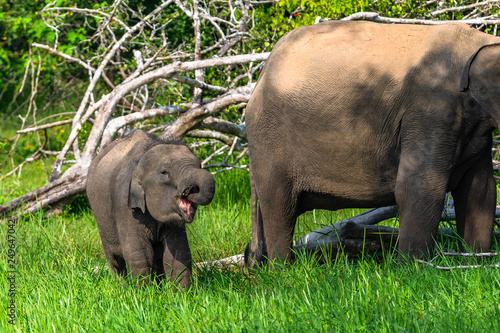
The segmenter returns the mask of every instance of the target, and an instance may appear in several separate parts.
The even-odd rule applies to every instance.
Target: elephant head
[[[500,92],[500,43],[482,46],[474,55],[472,55],[464,67],[461,78],[460,87],[460,92],[469,92],[474,101],[484,110],[492,115],[496,122],[500,124],[500,98],[498,97]]]
[[[208,171],[201,169],[200,161],[185,145],[174,143],[160,143],[146,149],[133,172],[130,182],[128,204],[130,209],[140,209],[142,213],[149,213],[157,222],[181,224],[193,221],[198,205],[206,205],[210,203],[214,195],[215,187],[214,179]]]

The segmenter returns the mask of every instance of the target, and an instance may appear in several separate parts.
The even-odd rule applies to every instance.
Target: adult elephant
[[[500,118],[500,39],[460,24],[434,26],[390,25],[367,22],[346,22],[332,21],[296,29],[285,36],[277,43],[264,68],[246,110],[246,121],[254,194],[259,198],[259,212],[253,215],[252,241],[246,252],[249,266],[261,263],[263,258],[289,260],[296,218],[302,213],[314,209],[363,208],[398,204],[399,208],[399,248],[402,254],[420,256],[433,248],[446,191],[451,191],[455,201],[458,232],[472,250],[481,251],[490,249],[496,198],[496,192],[491,160],[492,133]]]
[[[193,221],[198,205],[208,205],[214,196],[215,185],[213,177],[208,171],[201,169],[201,162],[185,145],[175,142],[163,142],[138,130],[125,137],[105,146],[93,161],[89,169],[87,184],[87,195],[97,223],[106,257],[113,272],[122,276],[140,277],[144,284],[156,277],[164,277],[185,288],[190,287],[191,265],[191,255],[187,238],[185,224]]]

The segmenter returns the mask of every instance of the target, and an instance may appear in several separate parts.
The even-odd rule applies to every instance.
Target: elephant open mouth
[[[187,223],[189,223],[193,221],[196,212],[197,206],[197,204],[188,200],[188,199],[183,196],[177,199],[178,206],[180,210],[180,215],[183,220]]]

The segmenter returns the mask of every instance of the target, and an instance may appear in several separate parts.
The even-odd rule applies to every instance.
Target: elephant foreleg
[[[167,229],[166,234],[163,241],[164,245],[163,262],[163,266],[166,278],[180,286],[187,289],[190,287],[190,279],[192,271],[191,262],[191,255],[185,226],[175,227],[174,226]]]
[[[444,158],[444,154],[437,154],[429,155],[429,151],[432,151],[433,146],[424,151],[412,146],[402,153],[395,188],[395,198],[399,208],[399,249],[402,255],[409,255],[413,257],[421,257],[432,252],[435,244],[434,238],[439,226],[440,216],[443,208],[448,179],[448,173],[434,170],[432,166],[440,162],[438,158]]]
[[[404,196],[399,195],[397,200],[399,208],[399,247],[401,254],[413,257],[421,257],[432,252],[435,244],[434,238],[439,226],[440,217],[444,203],[445,191],[439,191],[439,196],[423,188],[416,190],[414,189]],[[412,185],[419,187],[416,183]]]
[[[107,257],[112,272],[122,277],[126,277],[127,273],[127,267],[126,263],[124,259],[121,255],[115,254],[106,254],[106,259]]]
[[[455,205],[457,228],[457,232],[464,239],[467,246],[470,250],[477,252],[489,251],[490,250],[496,201],[496,189],[491,162],[490,152],[489,150],[482,155],[480,160],[467,171],[463,176],[457,188],[452,191]]]
[[[133,243],[129,243],[124,249],[124,258],[127,264],[127,269],[131,277],[138,280],[141,284],[147,284],[151,281],[152,277],[153,257],[153,249],[149,243],[145,244],[137,245]]]
[[[297,215],[296,207],[297,203],[297,199],[285,194],[287,191],[282,192],[274,190],[276,192],[267,192],[274,194],[259,197],[259,210],[261,213],[259,217],[262,227],[263,235],[262,239],[265,244],[265,252],[262,251],[261,255],[267,255],[268,260],[271,262],[274,260],[291,262],[293,258],[291,250],[292,242]]]

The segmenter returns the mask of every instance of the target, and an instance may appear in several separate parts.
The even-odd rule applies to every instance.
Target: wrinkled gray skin
[[[105,254],[112,270],[119,275],[126,276],[130,273],[132,277],[140,276],[143,283],[147,283],[155,277],[164,277],[184,288],[189,288],[191,272],[191,257],[185,225],[193,220],[198,205],[208,205],[214,196],[215,185],[213,177],[208,171],[201,169],[200,161],[185,145],[178,143],[165,143],[138,130],[125,137],[115,141],[104,147],[89,168],[87,184],[87,193],[99,230]]]
[[[263,262],[264,258],[286,260],[291,259],[292,238],[297,216],[313,209],[365,208],[398,204],[400,212],[399,246],[401,253],[419,257],[433,248],[446,192],[450,190],[455,200],[458,232],[473,251],[490,250],[496,198],[491,159],[492,132],[500,119],[500,45],[484,46],[500,42],[500,38],[488,35],[461,24],[434,26],[390,25],[365,22],[326,22],[317,25],[298,28],[282,38],[275,47],[266,64],[246,110],[246,121],[252,177],[253,201],[258,197],[260,211],[253,213],[253,228],[252,241],[246,252],[247,264],[252,267]]]

